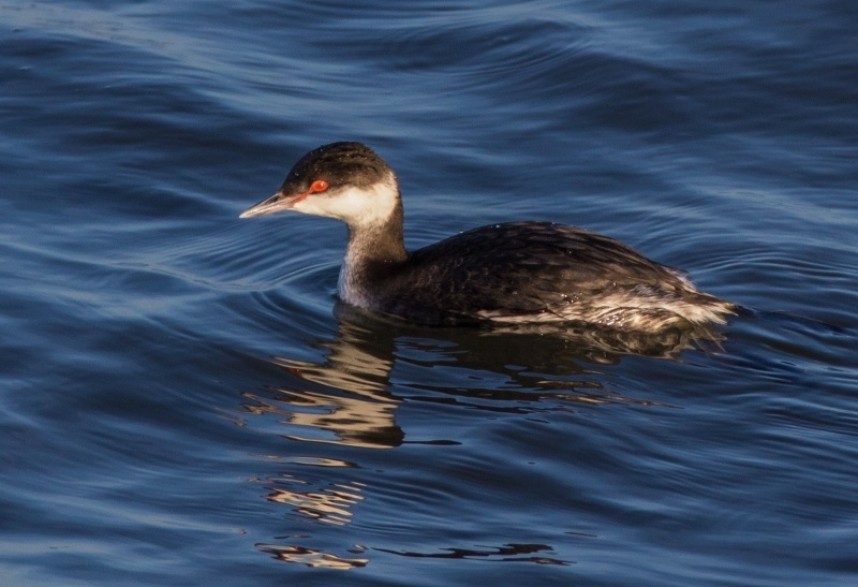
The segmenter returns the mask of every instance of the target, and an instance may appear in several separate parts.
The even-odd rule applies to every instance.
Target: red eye
[[[308,189],[308,193],[316,193],[323,192],[327,190],[329,186],[328,182],[324,180],[315,180]]]

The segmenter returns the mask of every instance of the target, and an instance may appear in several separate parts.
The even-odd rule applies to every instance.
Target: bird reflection
[[[566,565],[570,562],[555,558],[533,553],[552,552],[551,546],[540,544],[507,544],[501,547],[472,549],[454,548],[446,549],[442,552],[422,553],[407,551],[398,551],[387,549],[377,549],[380,551],[412,558],[475,559],[522,562],[527,561],[539,564]]]
[[[316,345],[328,351],[323,364],[276,356],[270,361],[283,369],[288,384],[276,388],[276,394],[272,399],[286,415],[288,423],[306,434],[287,434],[293,440],[334,443],[364,448],[391,448],[401,445],[405,433],[395,423],[394,412],[401,401],[389,392],[389,378],[393,365],[393,339],[374,340],[371,333],[364,329],[341,323],[336,340],[320,342]]]
[[[540,326],[516,331],[421,327],[386,320],[340,303],[337,307],[338,333],[334,339],[319,341],[313,345],[326,351],[325,359],[316,363],[278,355],[269,360],[282,369],[284,381],[265,396],[247,393],[247,410],[283,413],[290,428],[288,439],[379,449],[398,447],[405,441],[405,432],[396,424],[395,413],[404,396],[429,392],[433,396],[420,398],[429,401],[464,403],[486,410],[527,410],[521,403],[552,399],[594,404],[635,401],[603,392],[595,367],[617,363],[627,354],[674,359],[684,350],[705,344],[719,345],[720,335],[707,331],[666,331],[655,335],[576,328],[566,325],[560,330]],[[443,379],[437,376],[445,367],[498,376],[483,387],[473,385],[472,378]],[[391,376],[398,364],[427,368],[425,380],[391,383]],[[494,406],[484,400],[499,400]]]
[[[403,400],[453,403],[487,411],[523,412],[566,408],[572,402],[591,405],[611,403],[650,403],[603,390],[599,370],[631,354],[675,360],[683,350],[707,344],[719,345],[719,336],[710,332],[669,331],[646,336],[565,326],[562,331],[537,328],[506,330],[452,329],[421,327],[385,320],[345,305],[337,305],[338,331],[333,339],[317,341],[312,346],[323,350],[324,358],[315,362],[276,355],[269,361],[281,369],[282,379],[277,386],[254,393],[245,393],[245,409],[250,413],[273,414],[281,418],[285,437],[298,442],[373,450],[393,449],[406,442],[406,433],[396,422],[396,412]],[[366,483],[348,479],[355,464],[317,456],[312,463],[291,459],[293,468],[267,479],[267,501],[287,505],[293,513],[327,526],[347,526],[354,521],[354,508],[366,498]],[[311,566],[346,569],[366,565],[369,559],[353,558],[294,544],[281,545],[259,544],[257,548],[279,559]],[[505,547],[484,551],[451,548],[442,554],[387,551],[399,555],[462,558],[486,557],[501,560],[526,560],[543,564],[564,562],[535,554],[534,549]],[[343,474],[334,482],[328,474],[314,480],[305,466],[342,467]],[[422,443],[455,444],[455,439],[422,439]],[[549,545],[540,545],[537,551],[552,551]],[[417,370],[419,377],[407,376]]]
[[[302,564],[314,568],[320,568],[345,570],[367,566],[368,558],[353,558],[341,557],[324,551],[298,546],[290,545],[257,544],[257,548],[282,561]]]
[[[361,494],[364,484],[356,482],[350,483],[338,483],[318,491],[298,491],[281,487],[274,487],[266,497],[269,501],[291,505],[299,513],[323,523],[340,526],[344,526],[351,522],[352,516],[352,507],[364,498]]]

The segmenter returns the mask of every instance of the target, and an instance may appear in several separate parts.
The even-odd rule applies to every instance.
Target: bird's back
[[[710,295],[701,293],[679,272],[650,260],[616,240],[573,227],[545,222],[512,222],[485,226],[468,231],[413,252],[401,268],[384,276],[377,286],[381,293],[379,310],[426,323],[584,321],[614,326],[640,328],[650,322],[655,331],[671,320],[706,321],[730,312],[729,305]]]

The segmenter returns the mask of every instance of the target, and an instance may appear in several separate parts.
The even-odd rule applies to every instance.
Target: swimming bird
[[[338,281],[338,296],[348,304],[424,325],[582,324],[643,333],[724,323],[737,306],[697,289],[684,273],[651,260],[617,240],[576,227],[551,222],[531,221],[506,222],[475,228],[414,251],[406,250],[403,237],[403,204],[396,175],[386,162],[366,145],[356,142],[335,142],[309,151],[293,166],[277,193],[243,211],[241,219],[291,211],[343,220],[348,229],[348,242]]]

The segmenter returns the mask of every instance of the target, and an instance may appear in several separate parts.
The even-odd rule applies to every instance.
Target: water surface
[[[858,165],[856,12],[851,3],[727,3],[435,2],[187,2],[0,2],[0,194],[0,431],[0,573],[4,585],[469,585],[481,583],[544,585],[847,585],[857,580],[858,366]],[[289,166],[308,149],[332,140],[361,140],[373,146],[397,171],[404,191],[408,244],[417,247],[475,225],[518,219],[550,219],[608,233],[662,262],[686,269],[701,287],[747,308],[723,330],[722,344],[665,353],[673,359],[620,353],[552,336],[406,327],[368,318],[336,303],[334,292],[346,229],[326,219],[290,216],[239,222],[238,212],[275,190]]]

